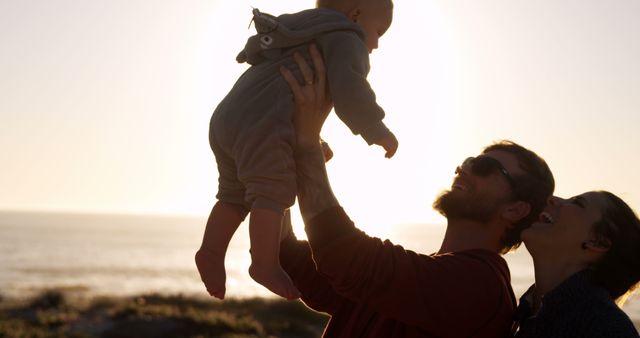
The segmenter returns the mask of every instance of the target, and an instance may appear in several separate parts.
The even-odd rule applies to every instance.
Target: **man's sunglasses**
[[[469,167],[472,173],[481,176],[487,176],[497,171],[503,175],[508,181],[512,188],[516,186],[515,181],[508,171],[497,159],[485,155],[481,155],[477,157],[470,157],[464,160],[462,164],[456,168],[456,174],[460,173],[461,167]]]

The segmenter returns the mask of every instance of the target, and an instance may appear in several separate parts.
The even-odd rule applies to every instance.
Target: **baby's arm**
[[[376,141],[374,141],[374,144],[378,145],[384,148],[386,152],[385,155],[386,158],[391,158],[396,153],[398,146],[398,141],[393,133],[390,132],[384,136]]]
[[[381,146],[385,149],[387,158],[391,158],[396,152],[399,142],[382,121],[386,112],[377,104],[375,93],[367,80],[369,65],[368,51],[356,35],[342,32],[337,32],[326,35],[320,40],[326,61],[327,77],[336,114],[350,129],[355,134],[359,134],[369,145],[374,144]]]
[[[328,143],[321,139],[320,142],[320,146],[321,144],[323,155],[326,163],[327,162],[333,157],[333,152]]]

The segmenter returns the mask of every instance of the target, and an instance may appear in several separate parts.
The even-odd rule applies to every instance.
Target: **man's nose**
[[[467,175],[468,173],[464,165],[458,165],[455,170],[455,174],[460,175]]]
[[[379,40],[378,39],[374,39],[372,42],[372,51],[376,49],[378,49],[378,44]]]

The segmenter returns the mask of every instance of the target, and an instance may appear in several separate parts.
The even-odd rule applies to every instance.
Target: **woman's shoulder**
[[[584,291],[592,291],[582,293],[583,301],[576,301],[573,308],[574,314],[574,326],[582,328],[581,333],[586,337],[639,337],[636,329],[633,323],[626,313],[618,306],[605,290],[594,285],[592,285]]]
[[[521,329],[521,337],[528,337],[534,332],[533,336],[560,337],[578,336],[583,337],[638,337],[638,333],[632,322],[623,310],[617,306],[606,290],[594,284],[587,273],[578,273],[567,280],[561,285],[544,296],[540,310],[534,317],[527,306],[526,297],[521,298],[518,311],[522,315],[520,319]]]
[[[602,301],[591,309],[589,318],[585,322],[587,323],[589,332],[593,332],[593,337],[639,337],[638,331],[629,317],[619,306],[615,304],[613,300],[609,299],[608,301]]]

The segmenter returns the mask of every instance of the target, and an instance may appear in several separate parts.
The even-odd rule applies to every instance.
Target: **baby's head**
[[[378,47],[378,40],[387,30],[391,25],[393,14],[393,4],[392,0],[317,0],[316,4],[318,8],[328,8],[336,10],[346,15],[350,19],[361,26],[365,33],[365,43],[370,53]]]

